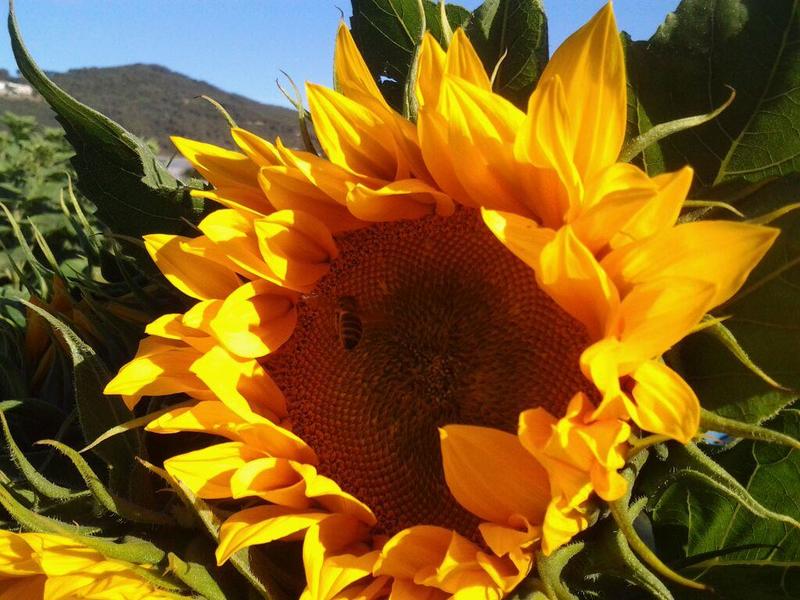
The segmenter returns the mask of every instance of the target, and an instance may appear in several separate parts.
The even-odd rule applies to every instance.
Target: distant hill
[[[138,136],[157,140],[163,154],[169,154],[173,147],[169,140],[169,135],[180,135],[231,147],[227,123],[211,104],[197,97],[203,94],[212,97],[224,106],[239,125],[269,139],[279,136],[290,146],[299,145],[296,114],[293,110],[273,105],[262,104],[240,95],[228,93],[205,82],[193,79],[158,65],[135,64],[117,67],[73,69],[63,73],[49,73],[50,77],[60,86],[81,101],[107,115]],[[43,124],[56,125],[53,114],[41,97],[19,98],[0,96],[0,113],[7,110],[15,113],[36,116]]]

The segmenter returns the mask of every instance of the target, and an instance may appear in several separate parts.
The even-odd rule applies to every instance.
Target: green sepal
[[[171,551],[167,556],[169,567],[169,571],[173,574],[192,590],[200,594],[207,600],[226,600],[225,595],[211,575],[205,567],[197,563],[184,561]]]
[[[11,458],[18,470],[35,491],[45,497],[60,501],[65,501],[88,496],[87,492],[74,490],[64,487],[49,480],[36,470],[16,443],[13,438],[3,411],[0,409],[0,422],[8,451]]]
[[[287,595],[272,577],[273,569],[255,569],[253,563],[259,551],[255,548],[247,548],[238,551],[228,560],[234,567],[249,583],[258,594],[266,600],[287,600]],[[207,503],[196,495],[186,486],[171,476],[168,472],[145,461],[139,460],[148,470],[164,479],[176,493],[184,504],[204,527],[214,542],[219,542],[219,532],[222,522]],[[263,557],[259,557],[260,561],[266,562]]]
[[[536,560],[536,567],[542,586],[542,592],[549,598],[553,600],[580,600],[567,586],[562,579],[562,573],[569,561],[583,549],[583,543],[574,543],[562,547],[547,557],[541,552],[537,553]]]
[[[42,440],[37,443],[51,446],[55,448],[70,460],[75,466],[90,492],[100,505],[110,512],[119,516],[128,521],[158,525],[175,525],[174,519],[164,513],[150,510],[139,506],[109,491],[97,476],[89,465],[77,451],[55,440]]]

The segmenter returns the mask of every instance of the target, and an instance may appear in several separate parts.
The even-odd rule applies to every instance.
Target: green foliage
[[[773,415],[797,397],[795,390],[800,389],[800,355],[793,350],[797,340],[795,316],[800,308],[798,289],[800,282],[800,214],[792,212],[774,222],[783,231],[774,246],[755,270],[737,296],[716,311],[719,315],[731,315],[724,324],[755,364],[790,391],[779,390],[769,385],[743,365],[713,336],[702,333],[694,335],[681,344],[675,354],[677,363],[698,394],[704,406],[728,417],[758,423]],[[734,200],[735,205],[749,216],[760,215],[797,200],[800,177],[792,176],[769,181]]]
[[[69,162],[73,152],[60,129],[43,129],[30,117],[21,117],[7,113],[0,118],[0,201],[11,214],[11,221],[0,216],[0,248],[6,249],[0,255],[0,286],[6,286],[6,295],[32,282],[30,271],[25,269],[26,249],[19,243],[15,225],[32,233],[34,229],[47,239],[47,245],[61,266],[73,272],[84,272],[90,268],[83,246],[77,238],[73,214],[65,211],[62,204],[69,177],[74,177],[74,172]],[[85,217],[90,228],[97,227],[90,210],[86,211]],[[41,250],[34,244],[37,254],[44,260]],[[16,268],[22,269],[22,277],[17,273]]]
[[[464,28],[490,74],[496,71],[494,90],[520,105],[525,104],[547,60],[547,28],[545,15],[540,0],[487,0],[472,13],[454,4],[446,4],[447,21],[451,29]],[[418,0],[353,0],[352,32],[370,70],[376,79],[383,94],[392,106],[401,112],[411,88],[409,80],[422,32],[422,22]],[[448,43],[442,25],[439,2],[423,0],[426,28],[446,48]]]
[[[488,0],[475,10],[468,22],[466,30],[488,73],[496,73],[493,84],[494,90],[524,109],[548,59],[547,21],[541,0]]]
[[[773,513],[756,518],[745,504],[708,486],[695,485],[682,477],[673,478],[661,484],[666,488],[654,499],[651,512],[656,531],[656,540],[674,541],[661,547],[664,554],[671,553],[685,564],[684,572],[715,587],[720,596],[730,600],[800,597],[800,530],[796,523],[800,516],[797,500],[796,482],[800,476],[800,452],[789,448],[761,442],[741,442],[734,447],[714,457],[714,461],[731,476],[752,499]],[[773,427],[795,437],[800,437],[800,412],[788,408],[769,424]],[[683,463],[682,469],[702,470],[711,459],[699,457],[694,450],[694,455],[663,465],[661,469],[671,469]],[[686,545],[676,552],[676,538]],[[680,593],[679,597],[692,598],[691,594]],[[654,471],[653,481],[661,483]],[[697,556],[699,560],[685,559]],[[774,513],[784,515],[778,519]]]
[[[670,16],[649,41],[629,43],[627,57],[630,88],[630,134],[637,135],[652,125],[688,116],[708,113],[725,102],[733,86],[737,94],[736,102],[716,120],[695,129],[675,135],[648,149],[642,163],[650,174],[679,168],[688,162],[695,168],[698,184],[707,187],[740,178],[752,181],[795,172],[800,168],[800,139],[795,130],[800,117],[800,12],[796,0],[722,0],[715,2],[704,0],[683,0],[674,14]]]
[[[177,233],[186,229],[186,220],[193,221],[202,210],[202,206],[191,199],[188,189],[168,173],[145,143],[108,118],[74,99],[52,82],[31,58],[20,38],[12,6],[8,20],[14,54],[21,72],[53,108],[65,130],[68,141],[77,150],[72,162],[78,175],[78,188],[96,205],[99,218],[117,233],[138,238],[149,232]]]
[[[444,43],[440,10],[437,2],[429,0],[352,0],[351,31],[370,70],[375,77],[384,96],[395,109],[402,112],[407,82],[422,33],[423,26],[419,6],[423,4],[427,29],[435,36],[440,43]],[[469,13],[460,7],[449,4],[446,9],[448,23],[453,30],[465,23]]]

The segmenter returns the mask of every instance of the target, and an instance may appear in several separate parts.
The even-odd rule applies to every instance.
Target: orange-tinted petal
[[[534,523],[541,520],[549,499],[549,490],[546,472],[523,447],[515,435],[489,428],[458,425],[450,425],[440,429],[443,467],[448,487],[457,501],[471,512],[486,521],[506,525],[514,515],[521,515]]]

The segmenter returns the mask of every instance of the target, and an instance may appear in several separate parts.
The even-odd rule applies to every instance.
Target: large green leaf
[[[703,332],[686,339],[671,356],[679,370],[686,376],[705,407],[731,418],[757,423],[773,415],[797,396],[793,390],[800,390],[800,355],[797,351],[797,316],[800,312],[800,213],[792,212],[774,222],[782,231],[774,246],[751,275],[740,292],[730,301],[716,310],[716,314],[730,316],[724,323],[754,362],[788,390],[779,390],[770,386],[742,365],[713,337]],[[760,187],[738,200],[737,206],[751,216],[761,215],[798,200],[800,176],[780,178]]]
[[[383,94],[391,105],[398,111],[402,111],[404,91],[419,40],[422,26],[418,0],[352,0],[352,10],[351,27],[353,36],[371,72],[376,79]],[[440,43],[444,42],[438,1],[422,0],[427,28]],[[466,9],[452,4],[446,6],[447,19],[452,30],[465,24],[470,14]]]
[[[487,0],[474,11],[466,30],[472,43],[481,57],[487,72],[492,73],[497,69],[493,85],[495,91],[519,105],[524,107],[548,59],[548,44],[547,21],[541,0]]]
[[[98,112],[79,102],[53,83],[35,63],[22,41],[11,2],[8,23],[14,54],[21,73],[52,107],[65,130],[67,138],[76,153],[72,161],[78,176],[78,189],[97,206],[99,216],[116,233],[137,237],[152,232],[176,233],[184,230],[187,226],[183,219],[194,219],[201,207],[190,197],[188,189],[171,176],[145,144],[118,124]]]
[[[800,529],[789,520],[766,516],[758,517],[748,508],[714,487],[700,484],[690,478],[674,477],[654,497],[651,515],[656,528],[656,541],[666,541],[666,551],[675,551],[676,531],[683,531],[679,553],[683,558],[683,573],[715,587],[720,597],[732,600],[752,600],[800,597]],[[718,455],[716,460],[760,506],[795,520],[800,519],[800,509],[794,484],[800,479],[800,453],[789,448],[760,442],[741,442],[731,449]],[[800,437],[800,411],[790,409],[783,412],[769,425],[789,435]],[[662,468],[671,472],[676,466],[670,461]],[[661,475],[651,473],[651,478],[658,484]],[[678,597],[695,597],[681,590]],[[684,462],[681,468],[692,468],[692,463]],[[699,462],[696,467],[702,471],[703,465]]]
[[[754,182],[769,176],[790,174],[800,170],[800,136],[797,131],[800,120],[800,13],[797,0],[684,0],[649,41],[627,44],[632,133],[637,134],[655,124],[686,116],[708,113],[728,99],[730,85],[738,92],[735,101],[719,119],[662,141],[645,153],[644,164],[650,174],[678,168],[689,162],[696,170],[698,183],[706,187],[739,178]]]

